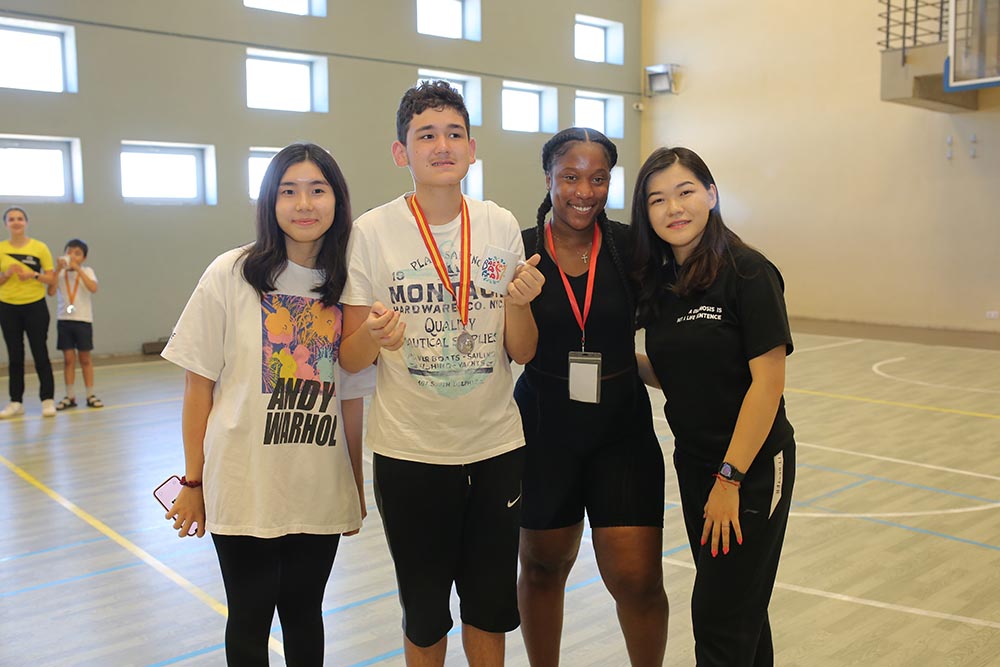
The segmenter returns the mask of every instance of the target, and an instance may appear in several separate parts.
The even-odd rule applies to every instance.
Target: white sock
[[[66,396],[71,399],[75,399],[75,393],[74,384],[66,384]]]

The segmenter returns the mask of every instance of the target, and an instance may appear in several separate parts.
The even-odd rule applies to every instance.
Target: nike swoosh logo
[[[520,499],[521,498],[521,494],[519,494],[515,499],[507,502],[507,507],[510,508],[514,506]]]

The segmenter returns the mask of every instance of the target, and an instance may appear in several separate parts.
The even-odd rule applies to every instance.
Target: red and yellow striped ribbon
[[[460,245],[460,264],[459,291],[457,296],[451,283],[447,268],[422,210],[414,194],[408,202],[422,239],[427,249],[433,264],[444,287],[452,296],[458,304],[459,313],[462,324],[467,326],[471,287],[471,225],[467,203],[463,196],[461,212]]]

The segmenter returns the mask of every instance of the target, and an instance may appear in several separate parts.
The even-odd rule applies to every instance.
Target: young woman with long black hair
[[[281,621],[287,665],[322,665],[324,640],[321,604],[341,535],[357,533],[365,512],[361,459],[362,397],[373,374],[351,378],[337,367],[343,320],[339,299],[346,277],[346,247],[352,224],[347,184],[336,162],[326,150],[313,144],[293,144],[276,154],[265,173],[257,203],[257,242],[222,254],[206,270],[178,322],[162,356],[186,369],[182,424],[185,458],[184,487],[167,515],[183,538],[196,523],[199,537],[211,531],[223,575],[229,610],[226,632],[226,652],[229,665],[267,665],[269,629],[276,609]]]
[[[705,162],[687,148],[660,148],[652,153],[638,173],[634,192],[632,223],[635,230],[639,321],[645,328],[647,357],[640,357],[640,369],[648,385],[661,387],[666,397],[665,413],[675,439],[674,459],[685,523],[697,570],[691,605],[697,665],[728,667],[773,665],[773,649],[767,609],[774,582],[787,522],[795,473],[795,446],[792,428],[785,415],[783,395],[786,355],[793,351],[779,271],[767,258],[741,241],[722,221],[716,183]]]

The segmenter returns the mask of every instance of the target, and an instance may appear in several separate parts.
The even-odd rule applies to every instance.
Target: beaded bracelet
[[[182,476],[180,479],[180,485],[190,488],[198,488],[202,486],[202,481],[193,481],[187,480],[186,476]]]
[[[723,482],[734,486],[740,488],[741,484],[740,482],[725,478],[720,473],[714,473],[713,476],[718,480]]]

